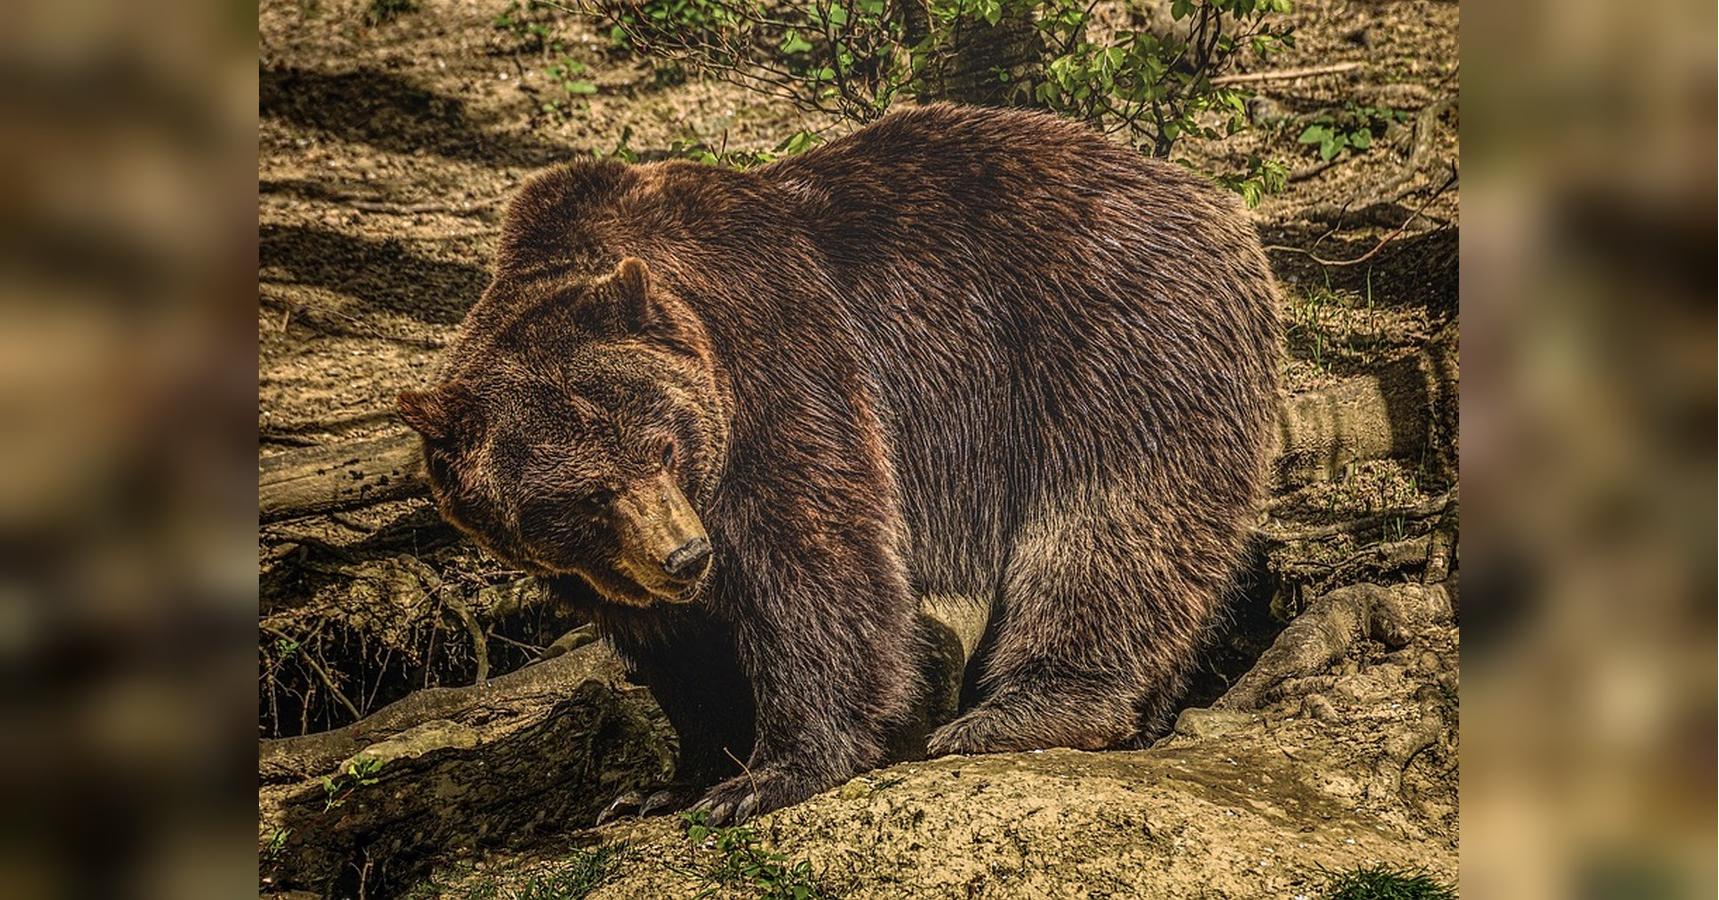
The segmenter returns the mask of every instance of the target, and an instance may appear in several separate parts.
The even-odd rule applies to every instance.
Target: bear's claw
[[[596,821],[597,826],[628,818],[645,818],[653,815],[672,812],[686,806],[694,793],[695,789],[683,786],[670,786],[644,794],[637,790],[628,790],[619,795],[599,815]]]

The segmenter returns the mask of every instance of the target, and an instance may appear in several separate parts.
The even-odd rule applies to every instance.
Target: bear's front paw
[[[713,826],[738,825],[754,817],[807,799],[825,786],[820,780],[796,775],[786,770],[767,767],[762,767],[720,783],[710,790],[692,809],[706,812],[705,823]]]
[[[599,814],[595,824],[599,826],[614,821],[634,817],[641,818],[678,811],[689,805],[698,795],[699,789],[691,785],[675,784],[649,791],[629,790],[619,796]]]

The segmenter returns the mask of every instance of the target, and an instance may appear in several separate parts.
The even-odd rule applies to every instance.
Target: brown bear
[[[919,691],[918,597],[960,596],[993,609],[971,707],[929,737],[930,754],[1134,746],[1160,733],[1237,567],[1272,440],[1280,334],[1275,285],[1254,231],[1234,197],[1178,166],[1147,159],[1080,126],[1043,114],[934,105],[896,113],[827,145],[745,172],[683,162],[577,161],[532,178],[509,206],[492,284],[469,313],[436,388],[401,396],[402,416],[423,435],[432,489],[443,515],[496,555],[586,602],[602,631],[656,695],[681,739],[680,789],[652,802],[701,799],[713,822],[733,821],[804,799],[879,763]]]

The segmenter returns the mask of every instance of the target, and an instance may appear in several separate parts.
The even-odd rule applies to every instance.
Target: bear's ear
[[[649,297],[650,283],[650,275],[646,262],[636,257],[626,257],[621,260],[614,274],[615,280],[630,300],[637,303],[645,303]]]
[[[398,406],[401,417],[407,424],[426,438],[433,441],[444,441],[460,433],[468,424],[475,410],[475,399],[468,387],[459,381],[452,381],[426,391],[405,391],[398,396]]]
[[[674,318],[674,305],[661,295],[652,295],[653,280],[647,264],[642,259],[630,256],[622,259],[608,278],[610,306],[609,314],[615,316],[611,324],[629,335],[659,331]]]
[[[604,279],[606,287],[602,295],[607,303],[593,307],[592,320],[610,334],[646,335],[684,346],[701,346],[703,327],[691,309],[671,292],[658,289],[647,263],[641,259],[629,256],[622,259],[611,274]]]

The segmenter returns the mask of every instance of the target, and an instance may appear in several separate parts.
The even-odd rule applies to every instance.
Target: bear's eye
[[[676,449],[675,444],[671,439],[664,442],[660,452],[660,458],[661,466],[665,469],[671,468],[675,459]]]
[[[601,508],[606,508],[614,498],[614,492],[605,488],[597,488],[590,491],[585,497],[585,502],[592,507]]]

